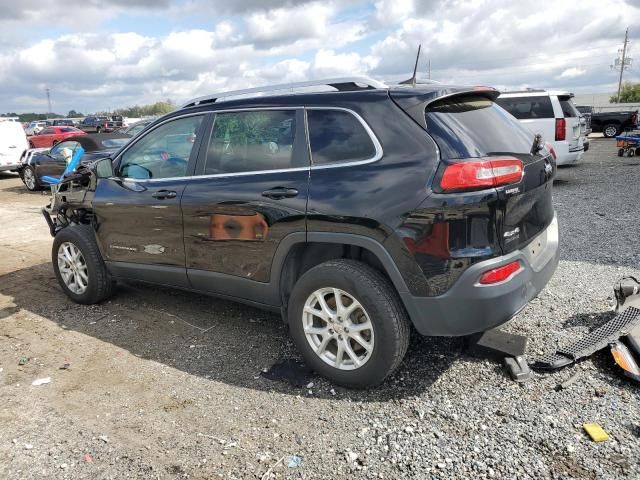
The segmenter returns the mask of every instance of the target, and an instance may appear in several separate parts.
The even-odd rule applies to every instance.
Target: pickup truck
[[[591,127],[593,132],[602,132],[606,138],[616,137],[626,130],[632,130],[637,128],[638,120],[638,111],[621,111],[617,112],[609,112],[591,113]]]
[[[123,126],[123,118],[120,116],[107,117],[109,116],[87,116],[78,126],[78,128],[88,133],[92,133],[111,132]]]

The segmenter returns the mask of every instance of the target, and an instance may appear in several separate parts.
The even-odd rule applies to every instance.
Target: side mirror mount
[[[114,171],[112,162],[112,158],[106,157],[96,161],[93,166],[93,170],[97,178],[108,178],[114,176]]]

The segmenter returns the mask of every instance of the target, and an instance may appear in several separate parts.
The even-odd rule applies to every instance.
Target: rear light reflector
[[[522,266],[520,261],[515,261],[500,267],[493,269],[487,271],[480,276],[479,283],[482,285],[489,285],[499,283],[509,279],[514,275],[521,270]]]
[[[493,187],[520,182],[523,175],[523,164],[521,160],[510,157],[489,157],[487,158],[472,159],[449,164],[445,168],[440,181],[440,187],[445,191],[471,190],[476,189]]]
[[[555,140],[558,141],[564,141],[566,138],[566,120],[563,118],[558,118],[557,120],[556,118],[555,129]]]

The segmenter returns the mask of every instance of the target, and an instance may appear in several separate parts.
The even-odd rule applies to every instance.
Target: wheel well
[[[366,248],[350,244],[315,242],[308,242],[294,245],[287,255],[280,273],[280,294],[282,301],[282,305],[286,308],[290,294],[297,280],[306,272],[315,266],[330,260],[341,259],[350,259],[360,261],[374,268],[388,277],[386,270],[376,255]]]

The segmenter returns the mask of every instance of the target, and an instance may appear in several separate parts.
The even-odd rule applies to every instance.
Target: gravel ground
[[[111,302],[89,307],[74,305],[62,295],[48,262],[51,240],[37,210],[47,197],[26,192],[15,176],[0,173],[0,216],[4,221],[0,243],[0,479],[53,478],[86,479],[159,478],[380,478],[453,479],[514,478],[603,479],[640,478],[640,398],[638,386],[619,376],[605,352],[555,374],[538,375],[524,385],[510,381],[498,364],[465,356],[461,339],[415,338],[400,370],[381,387],[363,392],[340,389],[317,377],[306,389],[264,379],[259,373],[278,360],[298,357],[277,316],[243,306],[182,292],[137,285],[123,285]],[[637,204],[640,197],[640,159],[616,158],[613,142],[595,139],[582,164],[560,170],[554,191],[561,229],[562,261],[550,284],[506,329],[529,336],[530,358],[566,343],[611,317],[612,284],[622,275],[640,275]],[[604,443],[591,442],[581,429],[584,422],[599,422],[611,437]],[[576,374],[579,379],[568,388],[557,393],[553,387]],[[51,376],[49,385],[31,386],[33,379]],[[291,454],[301,458],[298,468],[287,467]]]

